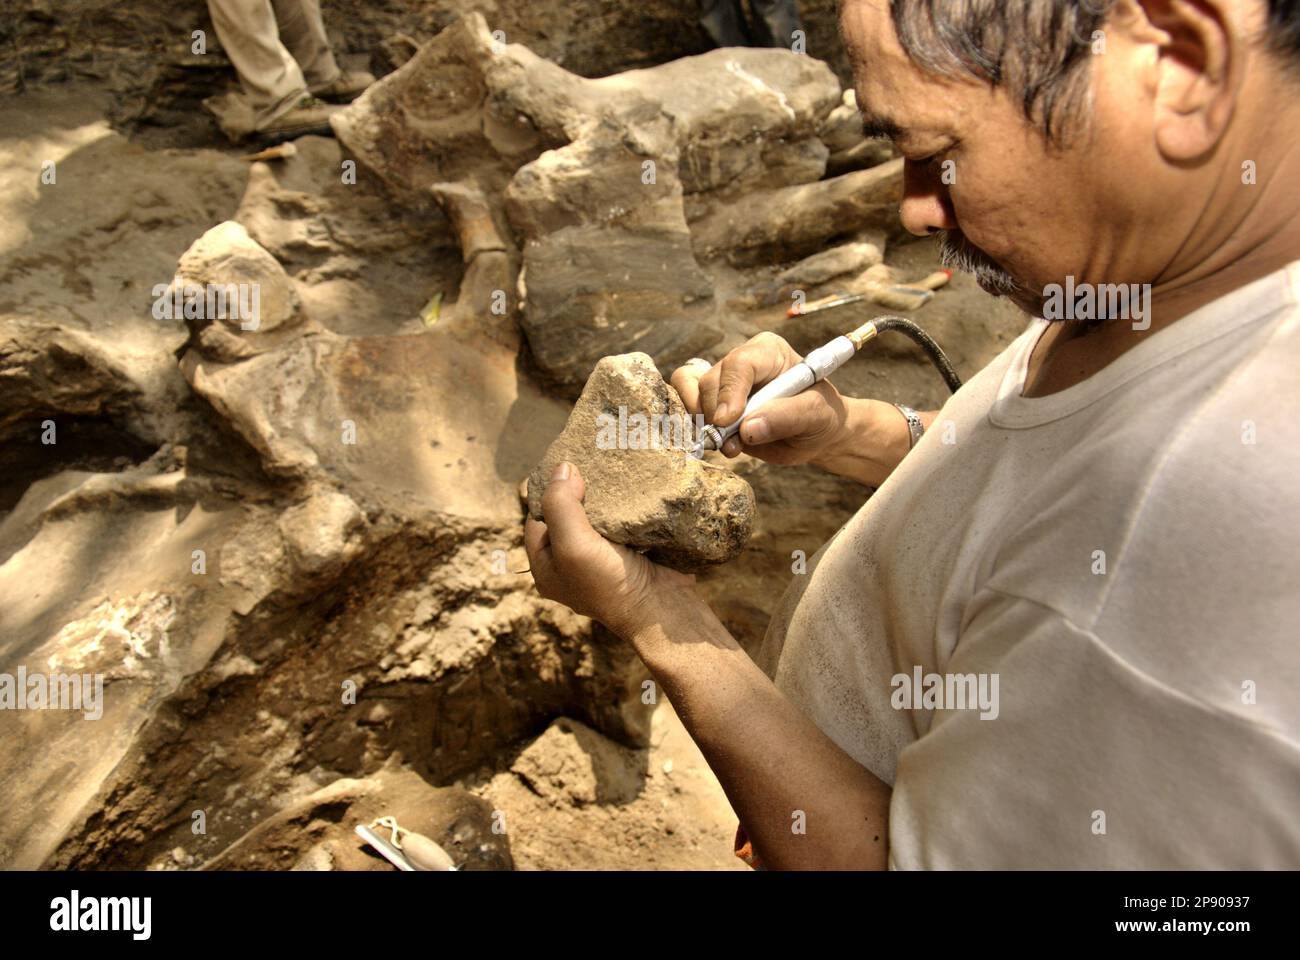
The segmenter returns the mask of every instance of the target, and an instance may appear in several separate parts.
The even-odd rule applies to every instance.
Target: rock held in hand
[[[592,372],[565,428],[528,479],[529,515],[544,521],[541,500],[555,466],[563,460],[576,464],[585,481],[585,509],[593,528],[609,539],[646,553],[651,560],[685,572],[728,561],[743,549],[751,532],[756,503],[749,484],[728,469],[691,458],[688,451],[695,441],[695,424],[673,388],[664,381],[650,356],[640,352],[602,358]]]

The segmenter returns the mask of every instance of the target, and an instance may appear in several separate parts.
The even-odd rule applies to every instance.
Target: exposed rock
[[[598,626],[538,597],[524,569],[517,485],[564,423],[567,405],[544,395],[519,369],[514,350],[486,340],[470,346],[435,330],[412,336],[347,336],[321,328],[300,309],[274,329],[253,331],[206,318],[198,332],[150,317],[147,273],[123,310],[107,295],[105,329],[131,334],[116,338],[59,329],[44,318],[3,320],[9,388],[0,392],[5,449],[29,451],[0,518],[0,665],[8,671],[80,663],[78,651],[101,650],[91,668],[106,675],[103,718],[94,724],[64,710],[1,720],[8,749],[0,761],[0,866],[146,867],[182,847],[201,865],[278,809],[340,777],[366,776],[400,754],[407,768],[440,783],[475,768],[557,715],[575,716],[625,743],[647,736],[649,708],[638,698],[645,668]],[[405,213],[339,182],[336,145],[308,137],[290,160],[257,165],[242,209],[276,253],[250,246],[234,225],[223,231],[254,258],[254,276],[287,282],[276,260],[283,256],[324,308],[324,285],[346,281],[354,291],[376,276],[386,298],[400,304],[422,272],[427,243]],[[41,444],[43,419],[54,419],[59,443]],[[189,814],[208,813],[207,833],[191,834]],[[98,316],[99,303],[74,301],[78,315]],[[191,225],[176,250],[205,229]],[[456,235],[434,208],[451,244]]]
[[[548,147],[560,145],[569,138],[564,124],[572,123],[586,105],[582,80],[517,45],[503,46],[494,41],[481,14],[474,13],[456,22],[423,46],[410,61],[374,85],[331,120],[336,136],[357,161],[409,207],[429,206],[434,199],[429,188],[438,183],[475,182],[490,192],[502,189],[516,169]]]
[[[358,163],[405,204],[418,206],[435,197],[458,230],[468,273],[445,328],[454,336],[472,337],[476,331],[511,346],[511,329],[502,307],[517,315],[541,373],[572,397],[601,357],[631,350],[649,353],[663,373],[720,342],[724,336],[712,279],[695,259],[730,251],[724,231],[701,247],[687,222],[714,209],[726,210],[750,190],[814,183],[825,171],[829,150],[817,134],[841,100],[838,80],[822,61],[782,50],[728,49],[598,80],[586,80],[490,34],[485,19],[474,13],[454,23],[332,121],[337,136]],[[814,214],[801,220],[791,247],[808,247],[829,236],[857,230],[883,213],[871,206],[880,192],[869,190],[859,204],[845,203],[842,194],[865,185],[856,181],[789,199],[791,204],[814,201]],[[766,237],[744,239],[745,257],[790,253]],[[505,246],[506,222],[522,244]]]
[[[234,531],[215,554],[218,561],[216,570],[221,586],[230,590],[233,595],[231,603],[233,609],[242,616],[247,616],[263,601],[277,590],[283,581],[280,573],[288,563],[283,537],[268,518],[254,517],[246,524]]]
[[[783,285],[817,286],[831,279],[849,274],[856,274],[882,262],[882,243],[856,242],[831,248],[806,258],[781,272],[777,279]]]
[[[818,131],[818,136],[832,154],[847,150],[861,144],[865,139],[863,131],[862,120],[857,104],[854,89],[848,89],[843,92],[841,103],[827,115]]]
[[[466,269],[453,228],[440,209],[398,210],[383,197],[376,182],[345,165],[338,142],[330,137],[299,137],[295,156],[272,163],[253,163],[248,170],[248,184],[234,219],[246,227],[248,234],[276,258],[293,279],[307,317],[330,332],[347,335],[422,332],[421,308],[436,294],[452,295]]]
[[[92,468],[139,462],[159,446],[167,432],[170,411],[156,407],[151,400],[177,401],[170,383],[161,383],[127,351],[74,330],[25,323],[0,326],[0,478],[0,511],[13,507],[33,481],[71,467]]]
[[[292,321],[299,306],[299,299],[290,279],[276,259],[252,239],[242,225],[234,221],[226,221],[208,230],[183,254],[178,264],[173,289],[185,299],[185,317],[190,321],[190,306],[199,311],[197,330],[216,319],[235,330],[269,333]]]
[[[778,303],[792,304],[793,298],[802,297],[805,302],[813,290],[823,284],[846,277],[855,277],[870,271],[881,264],[885,242],[883,234],[875,234],[872,240],[861,240],[828,249],[797,262],[776,275],[728,301],[728,306],[735,308],[750,308]],[[850,281],[839,281],[841,285]]]
[[[766,262],[811,254],[829,238],[896,223],[896,207],[901,197],[902,160],[896,160],[867,170],[859,171],[816,183],[786,187],[752,194],[744,204],[722,205],[692,225],[696,255],[702,258],[722,256],[734,264]]]
[[[565,428],[529,478],[529,515],[543,520],[542,497],[555,465],[564,459],[577,465],[586,483],[585,507],[593,528],[611,540],[645,552],[653,560],[686,572],[730,560],[744,548],[754,519],[755,501],[749,486],[729,470],[691,458],[687,453],[694,440],[694,426],[675,390],[663,381],[648,355],[635,353],[601,359],[591,376]]]
[[[193,108],[199,98],[234,82],[202,4],[186,23],[206,31],[209,48],[204,56],[192,56],[188,35],[175,32],[175,6],[158,0],[142,0],[128,8],[112,0],[81,0],[75,23],[56,17],[48,0],[16,0],[17,13],[9,18],[14,55],[0,65],[0,85],[16,86],[91,78],[102,82],[107,74],[117,99],[118,119],[138,127],[136,133],[167,146],[188,146],[210,130],[210,120]],[[336,0],[321,10],[337,54],[370,55],[372,68],[378,76],[403,63],[413,48],[393,35],[407,34],[416,46],[466,12],[479,11],[512,43],[518,43],[584,77],[600,77],[705,52],[713,46],[699,19],[698,0],[566,0],[562,2],[503,3],[480,0],[393,0],[379,5],[370,0]],[[849,82],[849,68],[837,34],[836,0],[800,0],[799,10],[807,35],[808,57],[829,62],[843,83]]]
[[[645,780],[644,759],[638,752],[616,744],[580,722],[567,718],[559,718],[517,757],[511,768],[537,795],[557,801],[584,804],[629,802],[639,794]]]
[[[592,623],[541,599],[512,571],[525,565],[517,521],[508,528],[478,528],[448,516],[389,518],[365,534],[364,549],[333,578],[304,579],[293,564],[249,553],[246,566],[255,579],[237,588],[209,578],[229,560],[220,542],[240,532],[240,511],[191,511],[183,524],[175,507],[117,513],[113,526],[122,539],[96,535],[94,512],[44,526],[28,547],[35,555],[0,570],[7,633],[6,666],[104,673],[103,719],[88,724],[79,713],[41,712],[9,732],[4,771],[58,764],[58,799],[44,798],[39,828],[29,823],[29,812],[48,786],[48,778],[0,777],[0,847],[4,866],[144,867],[180,844],[204,863],[264,818],[339,776],[366,776],[397,756],[426,779],[441,783],[479,765],[553,715],[574,716],[626,744],[644,743],[650,710],[638,698],[645,671],[627,647],[593,631]],[[88,595],[112,598],[84,608],[69,622],[59,612],[70,551],[89,541],[103,545],[78,554],[79,576]],[[262,510],[244,516],[249,545],[270,543]],[[195,574],[191,552],[197,543],[208,551],[209,573]],[[207,831],[199,838],[190,833],[192,811],[204,811]],[[33,597],[23,575],[41,577],[46,595]],[[142,581],[162,588],[130,594],[131,585]]]
[[[547,437],[562,428],[566,407],[518,375],[512,354],[500,347],[477,349],[435,330],[418,336],[343,338],[318,333],[293,340],[277,350],[234,365],[213,361],[189,351],[181,363],[194,388],[258,453],[267,472],[276,477],[347,484],[397,511],[437,509],[506,523],[518,516],[515,485],[539,457]],[[512,439],[500,449],[488,439],[505,435]]]
[[[358,552],[359,542],[353,535],[364,522],[364,517],[353,500],[344,494],[330,490],[310,497],[307,501],[288,510],[280,517],[279,526],[292,559],[309,579],[338,572]]]
[[[11,432],[15,425],[38,414],[56,413],[70,416],[97,416],[115,408],[122,413],[139,404],[141,389],[131,382],[131,375],[120,358],[113,357],[111,351],[90,337],[76,331],[27,324],[24,328],[13,324],[0,332],[0,382],[4,385],[5,402],[0,411],[0,435],[7,443],[15,439]]]
[[[371,51],[370,65],[372,73],[377,77],[382,77],[396,70],[412,58],[418,51],[420,44],[406,33],[395,33],[381,40]]]
[[[289,870],[296,872],[326,872],[336,869],[336,861],[331,849],[332,845],[322,842],[311,847]]]
[[[457,234],[466,268],[457,300],[447,308],[439,322],[443,329],[465,340],[482,334],[513,351],[518,348],[520,339],[514,316],[517,307],[518,252],[503,236],[509,230],[496,220],[502,214],[489,202],[481,189],[472,183],[434,184],[431,189]]]
[[[320,470],[320,456],[311,438],[305,435],[308,418],[318,438],[329,423],[339,435],[341,444],[347,418],[340,411],[332,382],[318,380],[317,371],[341,349],[341,344],[328,336],[294,340],[282,351],[273,351],[242,360],[224,352],[214,357],[204,356],[205,345],[201,340],[181,358],[181,368],[194,391],[208,401],[216,412],[259,455],[264,469],[272,476],[304,478]]]
[[[778,51],[750,48],[729,48],[700,56],[684,58],[647,70],[632,71],[598,82],[597,86],[635,88],[669,118],[680,155],[678,166],[684,192],[695,193],[731,188],[734,192],[820,179],[829,152],[817,137],[818,129],[841,99],[840,84],[826,64],[814,58]]]
[[[503,228],[493,220],[494,210],[481,190],[469,184],[457,183],[440,183],[432,185],[432,190],[439,203],[447,214],[459,238],[463,258],[466,263],[472,262],[475,257],[484,252],[503,252],[512,249],[503,237]]]
[[[887,162],[897,156],[897,151],[891,142],[880,140],[864,139],[855,146],[831,154],[827,162],[826,171],[828,176],[836,177],[856,170],[867,169]]]
[[[507,208],[513,222],[525,239],[522,324],[539,367],[562,385],[582,384],[599,358],[619,350],[648,352],[662,368],[669,369],[721,340],[711,282],[695,261],[682,205],[682,189],[672,164],[659,164],[634,151],[610,132],[599,132],[560,150],[550,151],[520,170],[507,193]],[[653,170],[652,182],[642,182],[646,170]]]

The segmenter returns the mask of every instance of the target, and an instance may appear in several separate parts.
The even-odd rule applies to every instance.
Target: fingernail
[[[742,429],[746,444],[760,444],[766,442],[770,435],[770,428],[768,422],[762,417],[747,419]]]
[[[563,481],[568,479],[570,475],[570,464],[566,461],[561,461],[554,468],[551,478],[552,481]]]
[[[727,421],[729,409],[726,403],[721,403],[715,409],[713,419],[715,423],[721,424],[725,424]]]

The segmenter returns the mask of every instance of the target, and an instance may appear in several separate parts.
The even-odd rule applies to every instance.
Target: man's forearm
[[[843,751],[782,695],[704,604],[694,597],[690,602],[663,605],[663,612],[629,638],[674,707],[722,785],[764,865],[779,869],[885,869],[887,857],[887,820],[891,789]]]
[[[845,397],[846,418],[839,436],[826,455],[813,461],[815,465],[832,473],[850,478],[872,487],[879,487],[910,449],[910,433],[906,419],[898,409],[891,404],[875,400]],[[937,411],[926,411],[919,414],[927,429],[937,416]]]

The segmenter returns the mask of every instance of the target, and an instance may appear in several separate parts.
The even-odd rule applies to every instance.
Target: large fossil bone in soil
[[[728,49],[600,79],[581,78],[517,45],[495,42],[481,16],[472,13],[449,27],[332,121],[338,138],[359,164],[407,205],[440,203],[459,230],[467,264],[492,256],[498,263],[463,286],[450,325],[458,336],[501,336],[501,305],[516,313],[541,373],[574,398],[601,356],[645,351],[664,373],[723,340],[725,323],[709,262],[772,263],[807,255],[822,241],[891,223],[901,180],[898,164],[823,181],[829,153],[823,134],[839,147],[853,140],[830,115],[846,112],[838,81],[824,62],[782,50]],[[487,234],[509,240],[508,249],[481,248]],[[475,197],[475,213],[467,217],[466,196]]]

